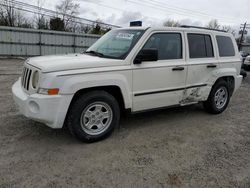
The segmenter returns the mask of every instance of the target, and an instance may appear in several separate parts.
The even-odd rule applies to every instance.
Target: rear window
[[[214,57],[213,47],[210,35],[200,34],[188,34],[189,52],[190,58],[205,58]]]
[[[218,42],[219,56],[222,57],[235,56],[235,52],[233,43],[231,38],[226,36],[216,36],[217,44]]]

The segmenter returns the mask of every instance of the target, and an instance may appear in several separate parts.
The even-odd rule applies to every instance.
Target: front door
[[[146,42],[141,49],[158,49],[158,61],[147,62],[143,62],[140,64],[133,65],[133,111],[139,111],[169,106],[175,105],[179,104],[182,99],[185,88],[187,72],[187,66],[185,61],[184,44],[184,38],[182,32],[160,32],[152,33]]]

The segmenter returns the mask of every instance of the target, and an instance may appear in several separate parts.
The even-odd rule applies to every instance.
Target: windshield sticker
[[[116,37],[116,38],[123,39],[132,40],[134,36],[134,34],[128,33],[118,33]]]

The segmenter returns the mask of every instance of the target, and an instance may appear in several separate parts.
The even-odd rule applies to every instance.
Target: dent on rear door
[[[187,33],[187,39],[186,37],[188,47],[189,47],[187,51],[189,52],[187,59],[188,67],[186,89],[183,94],[184,97],[180,104],[186,105],[185,104],[193,103],[206,100],[210,92],[211,88],[211,81],[217,77],[216,73],[219,67],[218,61],[216,58],[216,54],[215,40],[213,36],[209,34]]]

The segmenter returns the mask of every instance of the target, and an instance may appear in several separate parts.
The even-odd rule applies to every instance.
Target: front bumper
[[[69,106],[73,95],[56,95],[52,96],[39,94],[33,94],[29,95],[23,91],[21,84],[21,80],[19,79],[12,87],[12,91],[14,100],[15,102],[18,106],[20,113],[29,118],[39,122],[44,123],[48,126],[52,128],[62,128],[67,112]]]
[[[245,60],[244,63],[244,65],[250,66],[250,61],[249,60]]]

